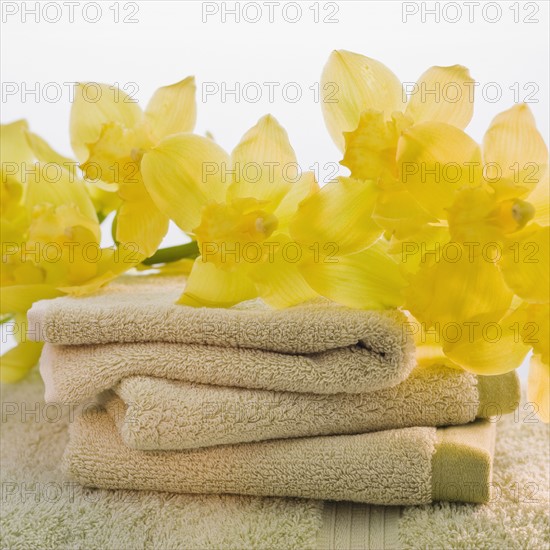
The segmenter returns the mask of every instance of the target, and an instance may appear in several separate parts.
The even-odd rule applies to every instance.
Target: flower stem
[[[157,250],[152,256],[142,261],[142,264],[147,265],[154,265],[156,264],[173,262],[185,258],[196,258],[199,254],[198,246],[195,240],[185,244],[172,247],[169,247]]]

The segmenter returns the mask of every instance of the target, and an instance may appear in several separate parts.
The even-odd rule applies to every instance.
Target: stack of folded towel
[[[29,334],[46,342],[40,366],[46,389],[46,402],[81,403],[98,394],[98,406],[82,406],[70,428],[70,441],[63,458],[68,474],[82,484],[99,488],[156,490],[183,493],[231,493],[261,496],[286,496],[392,505],[422,504],[437,500],[484,502],[489,498],[495,430],[491,415],[512,412],[519,401],[519,383],[514,373],[486,378],[442,365],[416,366],[414,348],[402,313],[353,310],[322,301],[274,312],[255,300],[227,309],[190,308],[173,304],[183,289],[180,278],[156,277],[124,277],[92,296],[83,298],[64,297],[36,303],[29,313]]]

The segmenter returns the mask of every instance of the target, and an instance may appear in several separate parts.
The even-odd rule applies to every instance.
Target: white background
[[[530,106],[548,143],[548,77],[549,73],[548,2],[417,2],[383,1],[298,2],[302,14],[282,0],[272,4],[273,22],[269,22],[270,10],[266,2],[120,1],[117,9],[112,0],[98,2],[101,12],[97,22],[98,11],[92,2],[78,2],[70,22],[70,6],[63,2],[2,2],[1,71],[2,88],[1,119],[3,123],[26,117],[33,129],[64,154],[70,154],[68,127],[71,81],[113,82],[137,90],[136,98],[144,106],[156,88],[195,74],[198,87],[198,133],[211,132],[219,143],[230,151],[245,131],[261,116],[270,111],[287,129],[301,165],[306,170],[315,163],[336,163],[341,157],[325,130],[320,107],[310,88],[318,83],[322,68],[332,49],[348,49],[382,61],[404,82],[413,82],[431,65],[465,64],[478,83],[474,119],[467,131],[479,141],[493,116],[534,91]],[[241,96],[215,94],[203,99],[202,89],[208,83],[229,88],[256,82],[263,90],[262,100],[254,103]],[[282,96],[283,85],[293,82],[299,85],[303,97],[295,103]],[[264,82],[279,83],[271,103]],[[174,244],[181,236],[172,228],[164,244]],[[241,21],[223,10],[232,10],[240,3]],[[439,5],[439,23],[431,11]],[[493,94],[500,89],[501,99],[493,102]],[[37,89],[39,98],[27,91]],[[320,170],[321,177],[333,175]],[[250,22],[260,14],[260,22]],[[38,3],[38,14],[31,13]]]

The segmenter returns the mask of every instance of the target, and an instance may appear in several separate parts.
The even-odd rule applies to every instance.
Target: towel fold
[[[114,386],[123,378],[135,375],[152,376],[182,381],[238,387],[323,394],[336,393],[363,393],[393,386],[406,379],[414,366],[414,349],[408,344],[392,348],[386,341],[387,351],[381,354],[359,344],[306,355],[288,354],[253,349],[158,342],[70,346],[45,344],[40,362],[40,370],[45,383],[45,398],[47,402],[80,402]]]
[[[533,421],[530,406],[520,407],[517,415],[506,415],[496,424],[497,436],[490,502],[483,506],[441,502],[426,506],[371,506],[358,503],[225,495],[176,494],[161,492],[91,489],[67,480],[60,467],[67,440],[67,426],[74,420],[72,407],[64,407],[57,422],[52,422],[52,408],[44,415],[43,384],[34,372],[19,384],[5,385],[2,389],[3,409],[0,480],[3,488],[0,515],[2,548],[15,549],[41,548],[49,550],[85,548],[102,549],[139,548],[145,550],[187,548],[207,550],[253,548],[258,550],[293,549],[335,550],[340,549],[371,550],[415,548],[484,548],[488,550],[519,548],[548,548],[550,544],[549,506],[548,425]]]
[[[395,387],[366,394],[321,395],[209,386],[142,376],[125,378],[105,400],[105,408],[117,425],[125,444],[135,449],[148,450],[176,450],[284,438],[325,435],[353,434],[416,426],[440,426],[469,423],[478,418],[485,418],[512,412],[517,406],[520,396],[519,380],[515,372],[493,377],[476,376],[461,370],[436,365],[416,368],[408,379]]]
[[[70,476],[83,485],[111,489],[158,490],[179,493],[228,493],[262,496],[266,495],[352,501],[376,504],[424,504],[436,500],[456,500],[470,502],[485,502],[489,497],[495,427],[493,422],[480,421],[464,426],[445,428],[416,427],[365,434],[289,439],[179,451],[137,451],[126,446],[108,414],[101,409],[79,415],[70,428],[70,440],[64,456],[64,466]]]
[[[115,283],[91,296],[83,298],[65,297],[35,303],[29,312],[29,337],[47,342],[40,362],[41,372],[46,384],[46,401],[51,402],[79,402],[115,385],[124,377],[140,375],[227,386],[312,393],[363,393],[397,385],[409,375],[415,363],[414,345],[407,329],[406,317],[398,311],[385,312],[353,310],[322,301],[278,311],[271,310],[257,301],[244,303],[229,309],[192,308],[174,304],[183,284],[180,278],[122,277],[123,283]]]
[[[396,311],[369,311],[347,308],[322,299],[282,310],[273,310],[259,300],[244,302],[228,309],[212,308],[196,308],[174,304],[184,287],[184,278],[126,276],[88,297],[63,297],[35,302],[28,313],[29,338],[57,344],[73,345],[121,342],[173,342],[247,348],[287,353],[306,354],[361,345],[381,355],[389,353],[393,356],[407,347],[406,316]]]

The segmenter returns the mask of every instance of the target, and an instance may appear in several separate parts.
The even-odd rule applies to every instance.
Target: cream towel
[[[3,386],[1,463],[2,504],[0,508],[0,547],[14,550],[125,549],[161,550],[191,548],[195,550],[244,549],[270,550],[282,548],[290,550],[366,550],[436,548],[482,548],[486,550],[550,548],[549,499],[549,426],[535,420],[532,405],[522,404],[514,415],[504,415],[498,423],[491,500],[485,505],[440,502],[423,506],[372,506],[358,503],[225,495],[176,494],[163,492],[92,489],[67,480],[61,469],[61,458],[67,442],[67,426],[73,419],[71,407],[64,407],[61,415],[56,414],[57,407],[43,403],[43,385],[37,372],[18,384]]]
[[[174,304],[184,287],[184,278],[126,276],[88,297],[64,297],[36,302],[28,313],[29,338],[57,344],[74,345],[119,342],[137,342],[160,341],[250,348],[287,353],[313,353],[362,344],[380,354],[389,353],[394,354],[405,345],[405,316],[395,311],[370,311],[350,309],[325,300],[321,300],[281,310],[273,310],[258,300],[244,302],[228,309],[214,308],[196,308]]]
[[[305,355],[289,354],[242,348],[159,342],[68,346],[45,344],[40,361],[40,370],[45,383],[45,398],[47,402],[79,402],[115,385],[124,377],[140,375],[207,384],[272,390],[315,393],[319,394],[368,392],[396,385],[409,376],[414,364],[414,349],[408,340],[399,348],[395,332],[395,348],[390,343],[390,333],[385,338],[381,337],[387,352],[379,353],[360,345],[351,346]]]
[[[0,447],[0,484],[1,494],[0,517],[0,548],[12,550],[173,550],[188,549],[197,550],[244,549],[271,550],[278,549],[301,550],[317,548],[316,536],[321,526],[323,501],[226,495],[179,494],[151,491],[117,491],[88,488],[68,479],[61,468],[62,456],[68,441],[68,426],[74,419],[74,408],[70,406],[45,405],[42,399],[43,385],[36,371],[22,383],[2,386],[2,441]]]
[[[479,377],[461,370],[441,366],[417,367],[408,379],[395,387],[366,394],[345,394],[323,395],[276,392],[200,385],[149,377],[126,377],[104,403],[106,408],[118,427],[126,445],[140,450],[177,450],[264,440],[305,436],[351,434],[414,426],[439,426],[468,423],[478,418],[485,418],[514,411],[519,403],[519,381],[515,372],[493,377]]]
[[[82,413],[70,427],[70,441],[64,457],[65,468],[71,478],[86,486],[117,489],[159,490],[178,493],[225,493],[261,496],[280,496],[351,501],[387,505],[428,503],[435,499],[483,502],[488,498],[494,440],[494,423],[482,420],[466,426],[437,429],[425,427],[406,428],[358,435],[302,438],[213,447],[183,451],[141,451],[130,449],[125,445],[109,415],[102,409]],[[447,483],[448,465],[463,464],[459,471],[451,473],[452,491]]]

